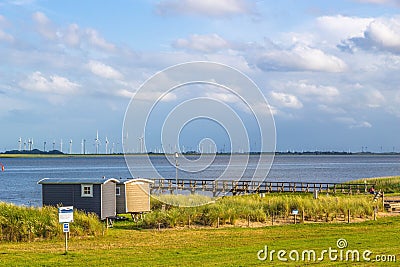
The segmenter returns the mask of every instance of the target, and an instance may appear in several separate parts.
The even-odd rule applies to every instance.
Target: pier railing
[[[203,179],[199,180],[195,179],[168,179],[150,179],[155,182],[151,185],[151,192],[156,193],[180,191],[187,191],[194,193],[197,191],[205,191],[212,192],[214,196],[230,193],[234,195],[252,193],[288,192],[317,192],[337,193],[352,194],[367,193],[368,188],[374,184],[365,183],[361,184],[339,183],[313,182],[288,182],[266,181],[236,180],[207,180]]]

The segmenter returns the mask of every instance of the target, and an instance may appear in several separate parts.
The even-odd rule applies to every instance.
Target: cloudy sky
[[[213,61],[237,68],[256,83],[268,101],[274,114],[277,136],[277,150],[303,150],[400,151],[400,0],[279,1],[211,0],[101,1],[2,0],[0,6],[0,151],[18,148],[18,139],[26,140],[33,138],[35,148],[42,149],[45,141],[50,149],[54,139],[58,149],[62,138],[65,151],[69,140],[73,139],[73,152],[81,153],[81,139],[87,139],[87,151],[93,151],[97,129],[101,143],[100,149],[104,150],[105,137],[118,148],[121,144],[124,115],[131,98],[141,85],[151,76],[169,66],[190,61]],[[187,148],[195,147],[199,139],[207,137],[207,130],[215,134],[221,131],[198,121],[182,140]],[[229,101],[229,97],[213,92],[202,92],[209,96]],[[163,99],[173,105],[179,100],[179,95]],[[151,150],[157,149],[159,141],[145,143]],[[225,141],[218,142],[219,150]]]

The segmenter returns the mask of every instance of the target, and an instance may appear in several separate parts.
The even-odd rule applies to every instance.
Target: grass
[[[62,238],[61,225],[58,221],[58,210],[54,207],[45,207],[41,208],[18,206],[11,204],[0,202],[0,241],[14,241],[18,242],[25,241],[33,241],[43,239]],[[95,214],[86,214],[81,211],[74,211],[74,222],[75,226],[71,234],[73,236],[89,236],[102,234],[103,228]]]
[[[279,226],[260,228],[226,228],[214,229],[208,228],[158,231],[150,230],[127,230],[116,223],[113,229],[109,229],[106,236],[80,239],[76,238],[71,239],[69,243],[69,253],[63,256],[64,244],[62,240],[55,240],[26,243],[1,243],[0,250],[0,265],[5,266],[79,266],[83,265],[90,266],[261,266],[270,265],[269,261],[264,262],[257,260],[257,252],[268,245],[269,249],[281,249],[302,251],[308,249],[313,249],[319,252],[324,249],[335,248],[337,239],[345,238],[349,244],[348,249],[369,250],[373,252],[373,256],[378,254],[393,255],[400,261],[400,248],[399,237],[400,217],[391,217],[381,218],[377,221],[349,224],[306,224]],[[324,262],[319,264],[325,266],[346,266],[350,265],[367,266],[395,266],[396,263],[380,265],[376,263],[367,263],[362,261],[358,263],[338,262],[332,262],[326,257]],[[275,258],[274,264],[279,264],[283,266],[316,265],[312,262],[297,262],[281,263]]]
[[[165,211],[161,202],[157,199],[152,199],[152,212],[145,217],[143,221],[138,222],[134,227],[147,228],[157,228],[160,226],[164,228],[169,228],[178,226],[195,225],[205,226],[230,225],[234,225],[239,221],[262,223],[277,219],[281,221],[292,221],[292,210],[298,210],[299,217],[307,221],[318,222],[347,221],[348,211],[350,209],[352,218],[359,218],[364,219],[371,218],[375,207],[383,209],[382,201],[374,202],[372,195],[368,194],[346,195],[342,194],[332,195],[320,194],[318,199],[313,199],[312,195],[308,193],[276,193],[272,194],[267,194],[265,198],[257,194],[238,196],[223,197],[207,205],[192,207],[178,207],[169,205],[165,205]],[[178,200],[182,203],[187,203],[184,199],[185,197],[200,200],[204,200],[195,196],[180,196],[168,197],[169,203],[176,203],[171,200]]]
[[[375,184],[375,187],[377,190],[381,190],[386,193],[399,193],[400,191],[400,176],[393,176],[391,177],[386,177],[368,178],[356,180],[351,181],[350,183],[362,183],[367,182],[365,183]]]
[[[154,202],[162,203],[166,203],[170,205],[182,207],[187,207],[200,206],[206,204],[208,204],[213,202],[217,199],[215,198],[199,194],[181,195],[159,194],[161,195],[152,195],[153,201]],[[157,206],[161,206],[158,203]]]
[[[400,231],[400,216],[378,218],[378,222],[373,220],[348,224],[342,223],[313,223],[273,226],[257,228],[237,227],[212,228],[192,226],[197,225],[214,226],[218,217],[221,224],[235,225],[235,221],[244,218],[260,222],[269,218],[274,212],[288,215],[294,208],[305,211],[312,221],[321,221],[321,217],[331,218],[351,208],[353,216],[363,217],[370,216],[374,205],[371,195],[320,195],[318,200],[314,200],[311,194],[297,194],[271,194],[263,198],[258,195],[227,197],[218,200],[210,205],[188,208],[167,206],[165,211],[161,210],[162,204],[156,201],[152,203],[155,210],[147,215],[142,222],[116,222],[113,228],[107,230],[105,236],[89,234],[90,230],[82,226],[92,224],[82,217],[83,224],[77,216],[71,227],[72,235],[69,245],[69,252],[64,255],[64,243],[59,225],[52,229],[53,238],[35,238],[36,242],[14,242],[0,241],[0,266],[177,266],[263,266],[268,265],[297,266],[309,265],[336,266],[396,266],[396,263],[330,261],[327,256],[323,262],[279,262],[276,257],[274,261],[259,261],[256,253],[267,245],[270,250],[315,250],[319,255],[323,249],[336,249],[336,241],[340,238],[346,239],[349,245],[348,249],[362,252],[367,249],[373,252],[371,259],[377,255],[394,255],[398,263],[400,259]],[[4,204],[0,208],[0,218],[8,218],[11,226],[22,222],[22,229],[26,229],[27,221],[37,222],[41,216],[35,214],[46,210],[18,207],[11,207]],[[391,186],[397,183],[396,179],[377,179],[375,184]],[[163,225],[162,230],[138,230],[138,227],[149,228],[158,228],[159,223]],[[25,238],[9,239],[13,241],[31,241]],[[191,221],[191,228],[187,227],[188,217]],[[37,218],[29,221],[30,216]],[[50,210],[51,215],[57,210]],[[167,228],[177,226],[181,228]]]

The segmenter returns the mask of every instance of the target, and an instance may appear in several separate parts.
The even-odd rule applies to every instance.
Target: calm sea
[[[83,177],[92,178],[105,176],[109,178],[132,177],[123,156],[113,156],[111,157],[79,157],[57,158],[1,158],[0,162],[5,165],[5,171],[0,173],[0,201],[10,202],[20,205],[28,205],[41,206],[41,186],[36,183],[44,177],[53,178],[79,178]],[[355,155],[339,156],[335,155],[317,156],[310,156],[278,155],[275,159],[267,179],[273,181],[333,182],[343,182],[354,179],[361,178],[400,175],[400,155]],[[214,179],[223,173],[228,163],[231,167],[229,176],[233,179],[250,177],[257,165],[258,156],[252,156],[247,164],[243,162],[241,157],[234,157],[229,163],[229,156],[217,156],[212,165],[200,172],[191,172],[179,171],[178,176],[182,178],[207,179]],[[175,166],[161,156],[151,156],[152,164],[162,177],[175,178]],[[145,164],[145,158],[141,156],[133,156],[130,161],[132,163],[131,170],[135,177],[152,177],[152,167]],[[243,167],[247,167],[243,175],[242,173]],[[260,166],[266,170],[267,166]]]

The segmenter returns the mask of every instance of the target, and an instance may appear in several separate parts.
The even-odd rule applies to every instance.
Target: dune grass
[[[262,223],[271,221],[272,217],[278,218],[290,219],[293,210],[298,210],[300,218],[306,221],[318,222],[317,221],[331,222],[339,219],[343,221],[347,220],[349,209],[351,212],[351,218],[371,218],[375,208],[383,210],[382,202],[374,202],[372,195],[368,194],[346,195],[341,194],[333,195],[321,195],[315,200],[310,193],[273,193],[262,197],[258,194],[224,197],[206,205],[193,207],[178,207],[170,205],[164,205],[157,199],[152,199],[152,212],[146,215],[144,219],[140,221],[132,227],[145,228],[156,228],[161,227],[166,228],[189,225],[210,226],[214,227],[218,225],[235,225],[237,221],[258,222]],[[192,199],[197,199],[194,195]]]
[[[381,190],[386,193],[384,194],[391,193],[400,193],[400,176],[393,176],[389,177],[385,177],[367,178],[350,181],[349,183],[363,183],[365,182],[371,184],[375,184],[376,191],[377,190]]]
[[[14,241],[18,242],[25,241],[33,241],[43,239],[63,238],[63,235],[61,225],[58,221],[58,210],[54,207],[42,207],[44,208],[17,206],[12,204],[0,202],[0,241]],[[74,211],[74,227],[70,234],[73,236],[88,236],[101,235],[103,227],[95,214],[86,214],[81,211]]]

